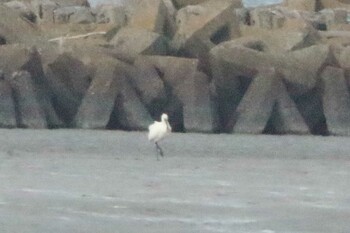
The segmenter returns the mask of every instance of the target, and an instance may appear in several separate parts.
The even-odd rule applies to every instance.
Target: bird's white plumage
[[[160,122],[156,121],[152,124],[149,127],[149,131],[148,138],[150,141],[157,142],[161,140],[165,137],[170,133],[172,129],[168,121],[168,115],[163,113],[161,117],[161,121]]]

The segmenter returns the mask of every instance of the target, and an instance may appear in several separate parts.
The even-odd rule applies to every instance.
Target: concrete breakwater
[[[211,132],[293,134],[350,135],[350,99],[348,87],[350,80],[349,46],[350,38],[348,19],[349,2],[332,0],[296,1],[286,0],[281,4],[252,8],[244,8],[240,0],[165,0],[129,1],[129,5],[121,6],[108,4],[91,8],[87,0],[36,1],[6,1],[0,4],[0,94],[0,126],[4,128],[69,128],[143,130],[163,112],[167,112],[174,131],[213,133]]]

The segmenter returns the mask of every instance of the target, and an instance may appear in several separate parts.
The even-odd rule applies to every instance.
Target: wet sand
[[[205,232],[273,233],[310,232],[325,233],[350,232],[350,138],[338,137],[275,136],[173,134],[160,144],[163,148],[166,157],[156,162],[155,147],[147,141],[146,132],[134,132],[78,130],[9,130],[1,129],[0,136],[0,232],[9,233],[19,232],[28,233],[86,233],[147,232],[152,233],[163,232]]]

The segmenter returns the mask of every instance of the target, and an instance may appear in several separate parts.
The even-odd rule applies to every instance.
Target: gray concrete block
[[[118,95],[114,111],[117,118],[116,120],[118,124],[121,129],[130,130],[148,130],[148,126],[153,122],[153,120],[150,114],[143,103],[141,101],[135,90],[132,87],[127,79],[125,79],[122,85],[122,87]]]
[[[165,7],[166,15],[165,22],[163,30],[163,34],[169,38],[172,38],[175,34],[177,29],[176,26],[176,17],[177,11],[172,1],[173,0],[163,0],[164,5]]]
[[[204,73],[198,73],[198,60],[196,59],[181,58],[175,57],[149,56],[145,58],[154,65],[160,74],[166,88],[169,102],[166,108],[170,118],[170,123],[172,123],[175,130],[184,130],[190,132],[212,132],[217,130],[217,121],[215,105],[211,97],[209,79]]]
[[[211,64],[216,85],[224,87],[234,82],[239,83],[236,79],[236,81],[231,80],[242,76],[250,78],[257,74],[258,68],[273,67],[283,74],[283,79],[285,80],[288,92],[293,96],[301,95],[315,88],[317,82],[319,78],[319,73],[322,69],[324,65],[331,61],[331,52],[328,45],[316,45],[295,51],[279,53],[270,52],[267,46],[262,40],[240,41],[231,41],[222,43],[211,50]]]
[[[285,85],[281,80],[279,83],[278,93],[275,105],[274,111],[270,119],[274,129],[274,133],[279,134],[310,134],[309,128],[304,119],[299,111],[295,102],[291,98],[289,94],[286,89]]]
[[[182,8],[189,5],[196,5],[204,2],[208,0],[173,0],[174,4],[177,8]]]
[[[166,20],[167,11],[163,0],[149,0],[145,1],[141,1],[136,5],[130,18],[127,24],[129,27],[136,28],[145,29],[159,34],[163,34],[163,31]]]
[[[7,77],[7,79],[13,89],[17,115],[17,126],[25,128],[47,128],[47,124],[44,112],[38,100],[30,73],[26,71],[18,71],[13,73],[10,77]]]
[[[293,98],[293,99],[296,104],[298,109],[309,128],[312,134],[321,135],[326,135],[328,134],[325,116],[324,115],[321,92],[319,88],[320,87],[316,87],[304,94]]]
[[[239,37],[240,35],[238,17],[236,17],[234,9],[241,7],[241,1],[236,1],[210,0],[197,5],[190,5],[179,10],[176,17],[177,29],[172,41],[172,46],[181,53],[200,59],[201,66],[204,70],[209,68],[209,59],[208,54],[211,48],[224,41]]]
[[[121,71],[121,67],[118,67],[118,61],[114,59],[110,59],[109,61],[106,60],[102,63],[98,65],[95,75],[91,83],[82,100],[81,104],[78,109],[77,113],[75,117],[75,126],[79,128],[92,129],[105,129],[110,119],[115,103],[117,95],[121,85],[121,81],[124,77],[124,75]]]
[[[69,18],[69,22],[75,24],[88,24],[95,23],[96,19],[95,15],[91,10],[90,8],[84,7],[80,7],[82,8],[78,8]]]
[[[237,108],[229,124],[229,125],[233,126],[233,133],[246,133],[259,134],[263,132],[269,119],[273,109],[276,99],[275,93],[278,93],[278,77],[274,68],[267,68],[265,69],[261,69],[248,88],[248,89],[240,103]]]
[[[96,15],[96,23],[106,23],[113,24],[119,27],[125,26],[127,18],[125,6],[111,5],[108,4],[106,5],[97,6],[94,10]]]
[[[1,73],[3,72],[1,70],[0,72],[0,127],[3,128],[15,128],[17,124],[16,123],[16,117],[15,106],[13,96],[12,89],[7,80],[4,80],[4,78]]]
[[[156,101],[160,104],[166,102],[167,99],[166,94],[165,86],[163,81],[159,75],[155,67],[149,60],[148,62],[148,56],[139,56],[135,61],[133,65],[133,73],[129,72],[129,76],[131,81],[132,86],[136,89],[142,101],[146,106],[151,107]]]
[[[205,74],[201,72],[197,72],[194,77],[194,78],[190,80],[186,80],[186,86],[192,86],[191,94],[184,104],[183,107],[184,127],[187,132],[198,132],[211,133],[217,131],[219,127],[218,116],[216,110],[216,103],[213,99],[212,94],[210,90],[210,84],[209,77]]]
[[[138,55],[165,55],[167,52],[167,47],[168,49],[166,38],[160,35],[160,34],[143,29],[135,28],[130,28],[128,27],[120,29],[116,35],[112,39],[109,43],[113,48],[109,51],[115,57],[121,60],[132,63],[134,62]]]
[[[26,2],[14,0],[4,3],[5,7],[6,6],[12,9],[13,9],[20,14],[20,16],[28,20],[33,23],[37,22],[36,21],[36,16],[33,11],[31,5]]]
[[[60,118],[67,126],[72,126],[74,118],[77,112],[82,99],[90,85],[91,80],[93,75],[90,69],[78,58],[70,54],[65,53],[59,55],[50,62],[47,66],[46,73],[45,75],[48,81],[51,91],[52,89],[53,103],[55,108]]]
[[[285,134],[308,134],[310,131],[302,116],[298,110],[296,105],[287,92],[284,82],[282,80],[282,75],[273,68],[268,68],[264,69],[261,69],[251,83],[229,122],[228,127],[233,127],[233,133],[250,133],[257,134],[262,133]]]
[[[33,24],[29,23],[26,19],[23,19],[17,11],[8,7],[0,3],[0,34],[3,40],[5,40],[7,44],[18,43],[22,43],[28,45],[33,45],[39,39],[40,35],[38,28]]]
[[[266,8],[262,7],[260,8],[259,7],[252,9],[250,12],[251,24],[256,27],[267,29],[269,30],[281,28],[285,22],[286,18],[284,15],[273,9]]]
[[[20,44],[16,44],[12,45],[8,45],[0,46],[0,67],[4,72],[5,76],[11,76],[13,72],[17,71],[24,70],[29,72],[32,80],[33,81],[32,85],[34,92],[45,115],[47,123],[50,128],[62,126],[62,123],[58,117],[53,107],[52,102],[52,93],[50,88],[49,83],[44,73],[41,60],[41,56],[38,51],[35,47],[28,47],[24,45]]]
[[[348,88],[344,76],[344,72],[342,69],[333,67],[326,67],[321,76],[323,84],[323,92],[322,96],[323,108],[326,119],[328,131],[331,135],[335,135],[350,136],[350,96]]]
[[[55,1],[47,0],[35,0],[37,1],[32,1],[32,6],[37,17],[39,23],[54,23],[54,10],[58,8],[59,6]]]

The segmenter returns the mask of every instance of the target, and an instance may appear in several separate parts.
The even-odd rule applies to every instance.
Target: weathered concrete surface
[[[262,51],[272,51],[278,53],[284,53],[289,51],[293,51],[309,47],[316,44],[320,42],[321,38],[318,33],[315,29],[308,25],[303,28],[299,23],[297,27],[287,25],[283,29],[268,30],[249,26],[241,27],[242,37],[234,40],[236,43],[247,44],[252,43],[260,41],[266,45],[262,49],[261,47]]]
[[[45,118],[43,110],[36,95],[35,90],[33,83],[32,78],[29,72],[25,71],[19,71],[14,73],[6,79],[9,83],[13,91],[13,96],[15,104],[17,125],[24,128],[47,128],[47,122]]]
[[[321,76],[323,83],[323,87],[322,100],[324,113],[327,121],[327,127],[330,134],[335,135],[341,135],[345,136],[350,135],[350,96],[346,81],[344,77],[344,73],[343,69],[332,67],[328,66],[330,67],[326,67]]]
[[[194,93],[195,86],[193,81],[197,72],[198,64],[198,59],[181,58],[170,56],[144,56],[145,59],[154,66],[158,73],[164,84],[165,89],[167,93],[167,100],[166,106],[161,110],[168,113],[170,118],[169,121],[172,126],[173,131],[180,131],[184,130],[185,121],[189,119],[186,111],[185,113],[184,105],[190,102]]]
[[[319,0],[319,9],[332,8],[344,8],[349,9],[350,5],[349,1],[345,0]]]
[[[112,39],[109,43],[115,49],[111,49],[111,54],[112,54],[119,59],[125,61],[132,63],[134,62],[138,55],[165,55],[167,52],[167,42],[164,36],[157,33],[152,32],[145,29],[135,28],[131,28],[125,27],[118,31],[118,32]]]
[[[11,87],[7,80],[4,80],[4,78],[0,70],[0,110],[1,108],[0,115],[0,127],[3,128],[13,128],[17,126],[16,120],[15,103],[13,97],[13,92]]]
[[[164,4],[162,0],[149,0],[147,1],[140,1],[140,3],[136,5],[136,6],[133,13],[130,18],[128,25],[129,27],[145,29],[161,34],[163,33],[163,30],[166,17],[166,9]]]
[[[249,133],[258,134],[266,131],[269,133],[280,133],[309,134],[309,129],[298,110],[295,104],[289,95],[283,82],[280,74],[273,68],[267,68],[265,69],[261,69],[248,88],[246,92],[232,117],[232,118],[227,127],[232,128],[234,125],[233,131],[236,133]],[[268,129],[270,125],[272,128]]]
[[[175,0],[173,1],[176,7],[179,8],[186,7],[184,6],[190,5],[194,5],[202,3],[206,1],[207,0]]]
[[[257,75],[249,86],[245,94],[233,115],[233,118],[229,124],[234,126],[233,131],[235,133],[252,133],[258,134],[263,132],[273,110],[273,109],[279,89],[281,80],[280,76],[275,69],[270,67],[265,69],[261,69]]]
[[[306,11],[310,11],[314,12],[316,9],[316,0],[306,0],[308,1],[302,0],[284,0],[283,2],[284,6],[292,10]]]
[[[310,134],[310,131],[306,123],[301,114],[297,108],[296,104],[291,98],[286,89],[286,88],[282,82],[280,82],[279,93],[278,99],[276,101],[275,107],[274,107],[272,115],[270,119],[273,127],[273,132],[280,134]]]
[[[288,232],[309,233],[350,232],[349,218],[350,214],[349,194],[350,162],[348,138],[335,137],[256,136],[173,134],[162,144],[166,157],[159,162],[156,161],[153,146],[147,141],[145,133],[109,131],[63,130],[52,131],[28,130],[0,130],[0,188],[0,221],[1,231],[5,233],[21,232],[32,233],[44,232],[57,233],[66,232],[103,233],[128,232],[176,232],[222,232],[259,233]]]
[[[147,130],[149,124],[153,122],[153,120],[150,114],[144,105],[141,101],[135,90],[126,78],[122,83],[122,87],[121,87],[116,100],[113,112],[112,114],[115,114],[117,119],[116,119],[121,129],[130,130]],[[110,127],[115,128],[114,125]],[[113,116],[110,118],[114,118]]]
[[[93,75],[88,67],[78,58],[67,53],[63,53],[55,57],[52,62],[47,63],[46,71],[45,75],[48,81],[53,97],[53,103],[59,116],[67,125],[72,125],[72,122],[77,112],[83,98],[90,85],[91,81]]]
[[[78,109],[75,119],[75,123],[78,128],[93,129],[104,129],[107,125],[114,107],[118,92],[121,87],[122,81],[125,77],[120,67],[121,66],[117,60],[113,59],[108,60],[104,59],[103,63],[101,62],[98,66],[93,80],[83,99],[81,104]]]
[[[19,13],[12,9],[1,4],[0,7],[0,37],[5,39],[6,43],[23,43],[29,45],[33,45],[40,35],[38,28],[33,24],[20,17]]]
[[[238,41],[243,44],[238,43],[235,40],[224,42],[215,47],[210,51],[211,57],[211,67],[213,71],[213,75],[216,85],[221,86],[228,86],[235,81],[229,80],[240,76],[251,77],[255,75],[260,68],[269,67],[273,67],[283,74],[284,80],[287,84],[287,89],[290,94],[294,96],[302,95],[316,86],[319,71],[324,67],[324,65],[330,62],[330,48],[326,45],[316,45],[287,53],[272,53],[267,50],[264,42],[257,40]],[[237,88],[237,86],[233,85],[232,88]]]
[[[166,96],[166,92],[164,84],[161,78],[153,64],[147,61],[148,56],[139,56],[135,61],[133,65],[135,68],[134,70],[130,69],[133,67],[127,67],[129,72],[128,76],[131,81],[132,85],[137,91],[138,94],[147,107],[151,107],[155,102],[165,102],[167,97]],[[159,105],[156,104],[156,107],[159,107]]]
[[[39,104],[43,111],[45,119],[49,127],[56,127],[62,125],[55,111],[51,102],[52,94],[48,83],[43,70],[41,58],[39,51],[36,47],[29,47],[23,44],[14,44],[12,45],[5,45],[0,47],[0,66],[4,73],[5,77],[10,77],[13,72],[20,71],[28,71],[31,77],[34,94],[38,100]]]
[[[190,5],[179,10],[176,16],[177,30],[172,40],[171,44],[174,48],[182,53],[195,58],[199,58],[200,66],[205,70],[209,71],[209,51],[218,44],[223,41],[224,41],[239,37],[240,34],[238,18],[235,13],[234,9],[241,7],[241,1],[210,0],[198,5],[192,6]]]
[[[192,92],[189,94],[187,102],[183,105],[184,117],[184,127],[187,132],[200,132],[211,133],[217,131],[219,128],[219,124],[217,112],[216,113],[217,108],[215,100],[212,95],[210,86],[209,77],[205,74],[201,72],[197,72],[192,80],[186,80],[188,86],[192,86]]]

